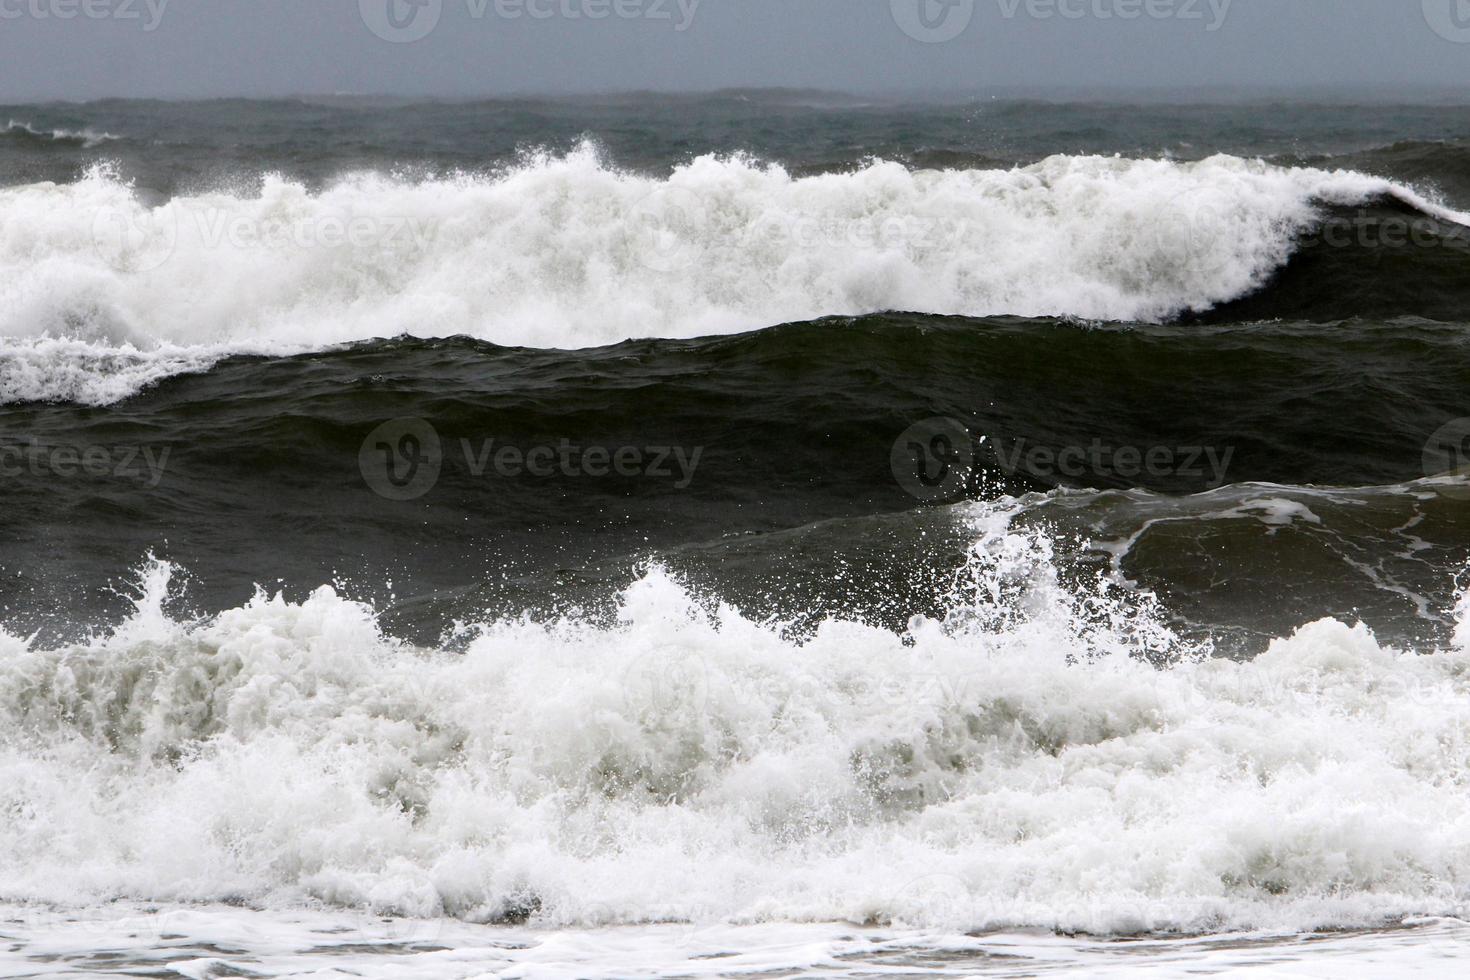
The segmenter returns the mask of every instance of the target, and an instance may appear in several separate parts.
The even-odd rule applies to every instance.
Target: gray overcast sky
[[[1470,82],[1470,0],[426,0],[165,0],[102,0],[0,0],[0,102],[108,97],[190,97],[335,93],[460,95],[653,89],[678,91],[751,86],[793,86],[868,92],[927,89],[967,91],[992,86],[1116,88],[1187,86],[1461,87]]]

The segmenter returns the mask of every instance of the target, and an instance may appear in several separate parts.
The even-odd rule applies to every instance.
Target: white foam
[[[233,353],[246,354],[260,352],[247,346],[212,348],[198,346],[188,347],[160,344],[144,351],[128,343],[114,345],[69,339],[40,338],[9,342],[0,340],[0,404],[41,401],[68,401],[102,406],[120,401],[168,377],[207,371],[221,359]]]
[[[284,979],[349,976],[387,980],[463,980],[492,976],[570,980],[788,975],[858,978],[886,975],[946,977],[998,976],[1191,978],[1203,975],[1305,978],[1439,977],[1462,974],[1470,960],[1470,924],[1451,920],[1424,920],[1402,928],[1362,934],[1290,935],[1252,933],[1199,938],[1148,937],[1108,940],[1021,933],[976,936],[830,924],[767,924],[748,926],[663,925],[589,930],[479,927],[447,920],[397,920],[329,912],[248,910],[239,908],[117,905],[73,910],[0,906],[0,970],[29,977],[73,976],[105,959],[110,970],[201,978],[255,973]]]
[[[1353,203],[1387,192],[1454,220],[1465,219],[1384,180],[1349,172],[1281,168],[1222,155],[1198,162],[1059,156],[1013,170],[915,171],[881,160],[853,172],[799,178],[749,159],[702,157],[659,179],[619,171],[587,145],[563,157],[540,155],[497,173],[428,180],[366,174],[346,177],[316,194],[288,180],[267,178],[258,196],[221,192],[174,198],[157,206],[103,168],[70,185],[38,184],[0,190],[0,397],[110,402],[162,375],[243,349],[285,353],[374,338],[465,335],[504,345],[578,349],[636,338],[724,334],[804,319],[892,310],[965,315],[1063,315],[1106,320],[1156,320],[1240,296],[1266,282],[1322,202]],[[157,357],[161,368],[112,370],[107,360]],[[39,348],[41,338],[89,345],[89,366],[66,348]]]
[[[1098,933],[1342,927],[1463,911],[1470,856],[1465,759],[1470,756],[1470,649],[1415,655],[1383,647],[1367,627],[1324,620],[1278,640],[1254,664],[1211,660],[1179,644],[1144,600],[1061,590],[1044,536],[1010,531],[1007,512],[978,511],[975,558],[947,623],[917,621],[906,638],[852,623],[829,622],[803,647],[725,607],[713,614],[657,569],[625,593],[621,625],[489,623],[463,654],[408,648],[380,635],[371,611],[324,588],[300,605],[265,596],[203,624],[174,623],[161,613],[166,566],[156,565],[138,615],[109,639],[51,651],[8,638],[0,667],[0,900],[86,905],[101,901],[240,901],[275,909],[311,904],[483,922],[521,910],[540,928],[593,928],[666,922],[724,925],[850,921],[950,933],[1027,926]]]

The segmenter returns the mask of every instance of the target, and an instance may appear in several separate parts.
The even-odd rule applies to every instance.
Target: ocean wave
[[[92,148],[121,138],[110,133],[96,131],[91,129],[71,130],[60,128],[50,130],[36,129],[29,123],[12,119],[6,125],[0,128],[0,137],[16,137],[79,145],[85,148]]]
[[[165,378],[206,371],[232,353],[250,353],[250,348],[227,349],[154,345],[145,351],[128,344],[100,344],[78,339],[36,338],[0,343],[0,404],[35,402],[70,402],[95,405],[111,404],[131,396]]]
[[[1167,629],[1151,599],[1108,586],[1063,588],[1046,534],[1016,529],[1014,502],[967,511],[976,544],[945,621],[915,620],[905,636],[833,620],[802,646],[652,569],[624,593],[617,625],[503,619],[471,630],[463,653],[408,647],[381,634],[371,610],[324,588],[299,604],[266,595],[203,622],[167,616],[170,565],[148,566],[133,617],[108,637],[48,650],[9,636],[0,641],[0,808],[4,900],[82,904],[112,900],[241,902],[260,907],[324,904],[391,914],[572,927],[663,922],[856,922],[964,932],[1018,926],[1101,933],[1349,926],[1463,911],[1470,856],[1463,799],[1470,738],[1470,649],[1408,654],[1381,645],[1367,626],[1326,620],[1279,639],[1250,664],[1211,658]]]
[[[1470,189],[1470,144],[1463,139],[1441,140],[1403,140],[1337,155],[1293,154],[1272,159],[1276,163],[1289,166],[1341,168],[1389,177],[1395,181],[1433,189],[1455,200],[1463,200]]]
[[[103,357],[153,349],[300,351],[374,338],[467,336],[509,346],[586,348],[633,338],[679,338],[739,332],[795,320],[893,310],[976,316],[1007,314],[1157,322],[1251,295],[1288,262],[1326,205],[1351,206],[1386,198],[1441,221],[1470,224],[1470,218],[1389,181],[1348,171],[1289,169],[1220,155],[1197,163],[1063,156],[1012,170],[912,171],[897,163],[875,162],[851,172],[802,177],[740,157],[700,157],[662,180],[619,171],[588,145],[563,157],[539,155],[497,173],[425,180],[374,174],[348,176],[319,192],[270,176],[257,196],[215,192],[155,202],[102,167],[72,185],[36,184],[0,190],[0,341],[8,351],[41,338],[86,341]],[[21,397],[75,398],[74,384],[28,383]],[[94,402],[114,398],[112,383]]]

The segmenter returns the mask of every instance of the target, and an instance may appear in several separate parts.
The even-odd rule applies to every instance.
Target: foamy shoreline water
[[[1470,743],[1470,651],[1410,653],[1381,646],[1367,627],[1326,620],[1305,627],[1248,664],[1210,658],[1173,635],[1150,600],[1106,584],[1070,592],[1059,583],[1046,534],[1011,530],[1014,507],[978,506],[956,512],[974,525],[975,551],[946,623],[915,621],[906,638],[856,623],[830,622],[801,645],[727,607],[712,612],[657,568],[624,594],[620,625],[489,623],[462,653],[414,649],[381,635],[371,610],[324,588],[300,605],[267,596],[202,623],[175,622],[162,612],[172,568],[151,565],[133,618],[106,639],[48,651],[0,634],[0,834],[12,845],[0,859],[6,897],[75,908],[118,899],[292,908],[313,902],[389,915],[579,929],[663,922],[868,922],[965,934],[1019,928],[1102,935],[1374,928],[1415,915],[1463,915],[1470,856],[1461,762]]]
[[[866,928],[841,923],[734,926],[671,925],[560,931],[470,925],[454,920],[399,920],[308,910],[268,912],[220,906],[124,905],[72,910],[0,905],[0,970],[8,976],[44,978],[156,975],[209,980],[220,977],[307,978],[356,977],[389,980],[454,980],[495,977],[585,980],[634,977],[709,978],[773,975],[844,977],[904,976],[967,977],[1180,977],[1245,973],[1255,977],[1373,978],[1452,975],[1470,968],[1470,923],[1458,920],[1417,919],[1380,931],[1294,934],[1244,933],[1199,937],[1092,938],[1030,932],[977,935]]]

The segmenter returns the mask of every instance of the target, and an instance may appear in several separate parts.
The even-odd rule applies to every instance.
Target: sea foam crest
[[[1470,857],[1465,758],[1470,758],[1470,650],[1411,655],[1382,647],[1367,627],[1324,620],[1278,640],[1252,664],[1201,657],[1171,640],[1146,607],[1110,591],[1071,593],[1059,586],[1043,533],[1012,531],[1007,510],[980,506],[973,569],[958,591],[973,606],[945,622],[917,621],[906,636],[833,620],[802,646],[724,606],[712,610],[656,568],[625,592],[620,624],[501,622],[486,624],[463,653],[406,647],[380,634],[371,610],[324,588],[300,604],[265,595],[203,623],[175,623],[162,614],[169,567],[154,563],[135,618],[108,639],[51,651],[0,637],[0,861],[1,901],[234,900],[275,907],[314,902],[394,914],[586,926],[655,922],[874,922],[956,932],[1025,925],[1096,932],[1342,926],[1462,910]]]
[[[74,130],[59,128],[48,131],[36,128],[27,122],[11,119],[4,126],[0,126],[0,137],[11,135],[22,135],[42,139],[48,139],[56,142],[81,144],[84,148],[91,148],[121,138],[113,134],[90,129]]]
[[[256,195],[219,192],[182,196],[157,204],[103,167],[70,185],[38,184],[0,190],[0,398],[110,402],[165,374],[202,369],[231,352],[282,353],[383,337],[465,335],[504,345],[578,349],[636,338],[724,334],[812,318],[893,310],[956,315],[1060,315],[1109,320],[1156,320],[1235,298],[1264,284],[1324,203],[1352,203],[1391,193],[1424,210],[1463,219],[1385,180],[1350,172],[1283,168],[1221,155],[1195,163],[1063,155],[1011,170],[915,171],[879,160],[851,172],[802,177],[743,157],[701,157],[660,179],[621,171],[588,144],[564,156],[538,155],[495,173],[432,180],[358,173],[317,191],[270,176]]]

